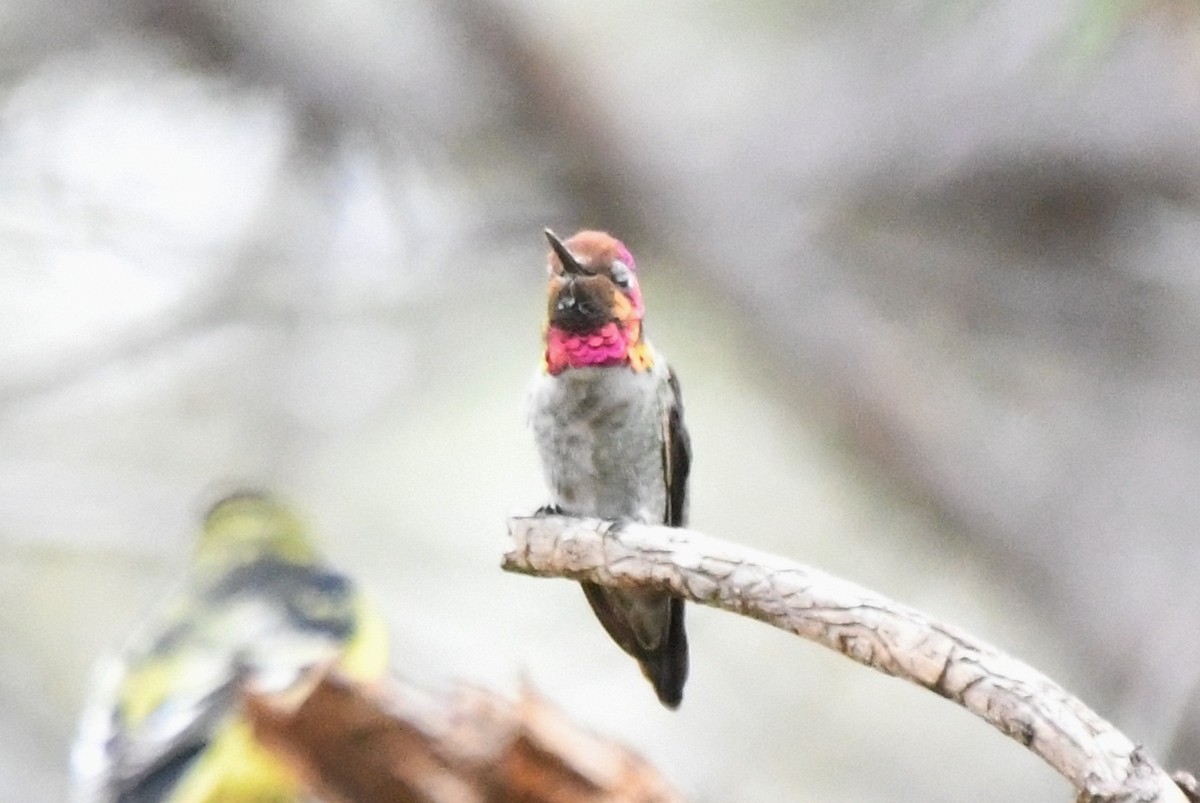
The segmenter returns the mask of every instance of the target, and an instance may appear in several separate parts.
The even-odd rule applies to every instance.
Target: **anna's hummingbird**
[[[644,307],[633,257],[622,243],[604,232],[581,231],[564,242],[548,230],[544,231],[550,243],[548,301],[542,365],[529,390],[530,417],[554,509],[572,515],[683,526],[686,514],[686,486],[691,459],[689,437],[683,425],[680,389],[674,373],[641,333]],[[610,589],[582,582],[587,601],[612,639],[637,661],[665,707],[678,707],[689,668],[683,600],[656,592]]]

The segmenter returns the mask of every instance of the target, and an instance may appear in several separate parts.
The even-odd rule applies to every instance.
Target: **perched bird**
[[[643,300],[632,255],[622,243],[604,232],[582,231],[563,242],[548,229],[544,232],[550,244],[548,302],[542,366],[530,385],[527,407],[554,509],[566,514],[679,526],[685,525],[687,482],[691,459],[689,437],[683,425],[680,388],[673,372],[642,334]],[[610,589],[583,582],[584,595],[607,632],[624,651],[636,659],[664,706],[678,707],[689,668],[683,601],[658,592]]]
[[[72,754],[74,801],[205,803],[220,801],[296,801],[305,799],[298,781],[278,759],[255,741],[248,723],[239,716],[239,693],[244,686],[273,693],[291,688],[310,667],[334,665],[347,676],[368,681],[383,676],[387,660],[387,635],[381,618],[363,599],[349,579],[324,565],[297,519],[272,499],[255,493],[239,493],[216,504],[207,515],[184,584],[119,652],[97,666],[97,687],[84,712]]]

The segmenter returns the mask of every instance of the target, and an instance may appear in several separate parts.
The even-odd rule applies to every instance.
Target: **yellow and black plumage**
[[[387,663],[387,635],[381,619],[348,578],[323,563],[297,518],[266,494],[241,493],[219,502],[207,515],[188,573],[180,589],[135,633],[118,653],[102,662],[72,753],[73,797],[77,803],[164,801],[175,803],[303,801],[303,790],[284,765],[257,743],[239,710],[240,691],[246,687],[271,692],[288,690],[311,668],[331,664],[348,677],[368,681],[383,676]]]

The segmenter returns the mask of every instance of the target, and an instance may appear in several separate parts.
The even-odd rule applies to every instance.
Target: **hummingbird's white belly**
[[[555,376],[539,373],[531,383],[528,399],[530,417],[552,503],[568,514],[613,519],[632,519],[649,523],[663,523],[666,518],[666,493],[663,458],[665,370],[657,359],[652,369],[638,373],[626,366],[569,369]]]

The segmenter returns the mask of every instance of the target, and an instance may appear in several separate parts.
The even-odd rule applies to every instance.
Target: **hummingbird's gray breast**
[[[569,369],[556,376],[538,374],[530,389],[530,418],[553,500],[565,513],[611,519],[629,518],[652,523],[663,523],[666,511],[666,485],[663,474],[663,395],[665,379],[656,362],[652,370],[637,372],[626,366]]]

